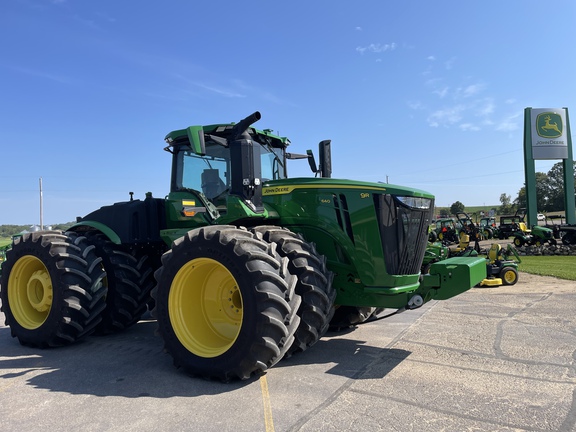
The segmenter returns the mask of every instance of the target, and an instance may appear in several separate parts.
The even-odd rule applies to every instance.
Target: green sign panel
[[[526,201],[528,221],[530,225],[537,224],[537,212],[543,210],[537,208],[535,160],[540,159],[562,159],[564,194],[564,206],[566,222],[570,224],[576,223],[576,192],[574,182],[574,172],[573,167],[572,144],[567,108],[545,108],[541,109],[525,108],[524,127],[524,159],[526,194]]]
[[[536,120],[536,129],[539,136],[545,138],[556,138],[562,136],[563,126],[563,121],[562,117],[558,114],[553,112],[545,112],[537,115]]]
[[[564,159],[568,158],[568,138],[566,132],[566,110],[562,108],[557,109],[551,108],[543,109],[531,109],[531,129],[532,155],[533,159]]]

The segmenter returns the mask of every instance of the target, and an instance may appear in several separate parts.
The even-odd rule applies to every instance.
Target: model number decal
[[[360,193],[360,197],[364,199],[364,198],[368,198],[370,197],[370,193],[363,192],[365,193]]]

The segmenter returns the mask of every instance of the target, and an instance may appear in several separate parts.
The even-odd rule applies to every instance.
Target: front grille
[[[380,233],[386,267],[388,274],[395,275],[406,275],[419,273],[423,258],[425,253],[428,240],[428,227],[432,218],[434,199],[418,198],[419,206],[406,205],[400,198],[392,195],[374,194],[374,200],[379,223]]]

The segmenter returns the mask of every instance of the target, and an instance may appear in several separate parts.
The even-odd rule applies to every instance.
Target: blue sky
[[[319,140],[332,139],[333,177],[399,184],[433,192],[438,206],[448,206],[457,200],[468,206],[498,203],[502,192],[515,198],[523,183],[523,112],[526,107],[543,108],[572,107],[576,91],[576,63],[573,46],[576,39],[576,1],[545,2],[530,0],[340,1],[229,1],[41,0],[1,0],[0,11],[0,224],[39,224],[39,177],[43,184],[44,224],[69,222],[101,206],[128,199],[130,190],[140,199],[149,191],[162,198],[169,190],[170,155],[163,151],[165,133],[191,125],[235,122],[257,110],[263,114],[256,127],[271,129],[291,139],[291,152],[316,151]],[[292,177],[310,174],[304,161],[293,161],[288,170]],[[536,171],[547,172],[556,161],[536,161]]]

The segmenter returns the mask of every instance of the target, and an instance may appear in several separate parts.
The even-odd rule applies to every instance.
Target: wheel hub
[[[48,274],[45,271],[39,270],[33,273],[27,283],[27,297],[30,304],[34,309],[40,312],[44,312],[50,309],[52,304],[53,294],[51,280]]]
[[[23,327],[30,330],[39,328],[45,321],[50,313],[53,302],[53,296],[54,292],[49,272],[43,262],[35,256],[27,255],[20,258],[15,262],[10,275],[7,288],[10,309],[16,321]]]
[[[243,318],[243,305],[241,292],[235,279],[224,265],[212,259],[206,258],[197,258],[184,265],[178,272],[173,280],[168,302],[169,313],[172,326],[177,337],[188,350],[199,356],[208,358],[215,357],[224,353],[233,345],[239,334]]]

